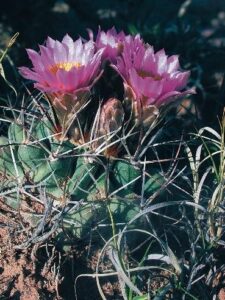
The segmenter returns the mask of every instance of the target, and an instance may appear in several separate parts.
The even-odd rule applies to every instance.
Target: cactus
[[[156,128],[160,113],[160,106],[175,97],[193,93],[193,90],[182,91],[190,72],[181,72],[177,70],[179,66],[177,56],[167,57],[163,50],[155,53],[152,47],[144,43],[139,36],[133,37],[111,31],[113,36],[103,43],[95,43],[92,39],[86,42],[80,38],[74,42],[67,34],[61,43],[48,38],[45,46],[40,46],[40,54],[28,48],[27,53],[33,64],[33,68],[21,67],[19,72],[26,78],[35,81],[35,87],[45,94],[43,99],[34,99],[34,105],[29,105],[29,109],[18,116],[11,123],[5,136],[0,137],[0,174],[7,182],[2,194],[7,194],[6,203],[14,208],[20,208],[20,201],[24,201],[25,190],[35,191],[35,197],[46,203],[51,201],[54,213],[51,222],[57,225],[58,238],[64,243],[67,236],[83,238],[96,228],[104,236],[108,235],[109,229],[114,231],[128,222],[145,207],[145,199],[149,198],[164,185],[165,180],[159,171],[146,162],[152,159],[148,136]],[[109,63],[115,74],[109,79],[110,84],[106,88],[113,86],[115,75],[122,80],[124,91],[123,100],[116,89],[101,100],[102,91],[91,89],[104,73],[104,68]]]
[[[66,244],[66,236],[82,238],[89,234],[91,228],[98,228],[104,236],[108,236],[111,231],[111,225],[110,213],[112,214],[114,223],[123,226],[140,211],[140,203],[143,171],[141,165],[133,162],[124,154],[120,157],[110,156],[111,139],[108,139],[109,146],[102,151],[104,155],[95,153],[95,148],[104,143],[111,130],[121,132],[122,124],[110,109],[108,103],[107,110],[111,118],[104,118],[105,123],[109,120],[111,127],[106,125],[104,135],[101,131],[93,143],[90,136],[90,142],[80,146],[74,145],[73,140],[66,138],[59,140],[57,136],[57,132],[54,126],[55,121],[51,122],[43,114],[36,118],[27,117],[25,125],[19,117],[11,123],[8,129],[8,137],[0,137],[1,146],[0,173],[8,181],[26,189],[27,185],[32,186],[38,195],[45,194],[48,199],[52,199],[55,206],[63,211],[61,223],[63,231],[58,230],[58,240]],[[144,196],[148,197],[154,189],[160,188],[162,179],[159,175],[161,182],[154,181],[153,176],[146,179]],[[23,196],[21,191],[20,198],[15,191],[6,199],[6,203],[12,207],[18,209]],[[108,100],[116,108],[115,115],[119,107],[122,115],[122,104],[116,100]],[[117,149],[121,147],[120,141],[117,137]],[[100,227],[104,222],[108,227]],[[115,134],[111,140],[116,140]],[[112,120],[118,120],[119,124]],[[35,222],[40,222],[34,218]],[[37,115],[41,113],[37,111]]]

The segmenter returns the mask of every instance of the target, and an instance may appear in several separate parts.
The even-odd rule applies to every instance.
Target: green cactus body
[[[24,177],[24,172],[17,155],[16,146],[11,145],[11,150],[10,148],[8,139],[5,137],[0,137],[0,172],[1,174],[6,176],[6,178],[10,178],[10,177],[15,179],[18,176],[22,178]]]
[[[88,173],[83,176],[82,184],[87,183],[86,188],[86,194],[83,192],[84,201],[80,207],[76,209],[73,208],[65,215],[63,224],[68,233],[68,236],[75,236],[81,238],[90,235],[90,229],[93,233],[97,231],[107,238],[112,234],[110,213],[111,213],[117,229],[125,224],[135,216],[139,212],[140,202],[133,189],[137,183],[135,179],[140,180],[140,171],[127,162],[121,161],[113,162],[111,171],[109,175],[109,180],[107,180],[107,172],[105,171],[99,174],[99,170],[95,164],[90,164],[89,167],[96,172],[90,171],[93,174]],[[133,180],[134,182],[131,189],[128,189],[129,185],[128,184]],[[82,163],[78,167],[85,166]],[[124,173],[126,170],[126,176]]]
[[[67,140],[59,141],[54,136],[52,126],[46,119],[38,123],[32,122],[32,128],[27,128],[15,123],[11,124],[8,131],[8,138],[4,137],[0,138],[1,149],[0,168],[0,172],[7,175],[8,180],[15,178],[15,173],[19,178],[21,183],[28,181],[30,185],[34,185],[36,190],[40,192],[45,191],[46,195],[54,200],[58,208],[63,203],[65,211],[63,214],[62,228],[57,231],[56,238],[61,245],[70,244],[73,238],[84,238],[90,235],[90,232],[95,233],[99,233],[107,239],[112,236],[112,220],[117,231],[123,228],[123,226],[140,212],[140,203],[142,192],[143,171],[140,166],[136,166],[126,159],[108,159],[96,156],[92,159],[88,158],[88,154],[84,148],[81,150],[76,150],[75,146]],[[162,185],[164,181],[158,173],[153,170],[150,173],[154,175],[146,177],[144,188],[144,197],[148,197]],[[19,196],[14,194],[13,200],[7,199],[7,203],[15,208],[19,206]],[[15,161],[17,168],[17,172],[15,172]],[[37,223],[37,218],[35,218],[35,227]],[[68,198],[72,200],[67,203]],[[9,143],[12,144],[10,149]],[[12,151],[14,156],[12,159]]]
[[[13,123],[9,126],[8,132],[8,136],[9,140],[11,143],[20,144],[24,142],[26,137],[25,133],[25,129],[24,128],[21,124]]]
[[[88,190],[90,186],[94,184],[95,175],[98,171],[100,167],[98,164],[93,164],[88,162],[88,160],[84,157],[81,156],[77,159],[75,171],[68,184],[68,189],[75,200],[79,201],[79,200],[87,198],[89,194]]]
[[[113,220],[117,229],[117,230],[122,229],[124,225],[136,215],[139,211],[139,202],[134,199],[129,199],[129,202],[120,199],[115,198],[111,199],[94,200],[81,204],[83,205],[76,210],[71,209],[71,211],[66,214],[63,220],[63,224],[64,232],[73,239],[74,237],[78,238],[82,238],[89,237],[91,232],[95,235],[99,233],[106,238],[110,238],[112,233],[111,222],[109,211],[110,210],[113,216]]]
[[[72,149],[73,145],[66,141],[62,143],[55,140],[50,134],[50,130],[41,123],[37,124],[37,126],[33,126],[29,133],[26,132],[22,126],[15,123],[12,123],[9,128],[8,133],[9,138],[1,137],[0,142],[2,146],[1,151],[2,153],[0,161],[0,170],[2,174],[7,173],[5,174],[12,178],[18,173],[20,182],[24,182],[24,180],[28,180],[36,185],[38,185],[42,188],[49,194],[56,198],[62,198],[67,192],[65,186],[71,175],[74,168],[76,159],[71,156],[62,155]],[[15,163],[17,167],[18,171],[19,172],[15,172]],[[12,156],[12,150],[14,155],[14,164]],[[11,143],[11,150],[9,144]]]
[[[25,171],[30,173],[31,178],[33,178],[35,173],[36,169],[38,169],[40,165],[41,165],[45,162],[48,155],[48,153],[43,148],[38,145],[21,144],[18,148],[18,157],[22,164]]]
[[[112,178],[112,182],[115,182],[115,188],[117,187],[118,190],[117,195],[121,196],[122,197],[128,195],[132,193],[139,193],[140,191],[141,171],[141,170],[133,165],[127,161],[118,160],[114,165],[112,174],[113,174]]]
[[[17,178],[22,180],[24,176],[24,172],[17,153],[18,147],[17,145],[23,141],[24,137],[24,132],[23,127],[14,123],[10,125],[8,132],[8,140],[6,137],[2,136],[0,138],[0,144],[1,150],[0,148],[1,153],[0,160],[0,173],[4,174],[8,178],[12,177],[13,178],[18,177],[20,178]]]
[[[147,198],[151,196],[154,193],[160,190],[160,189],[166,181],[166,178],[160,174],[156,168],[149,170],[150,175],[145,179],[144,190],[144,194],[145,198]]]

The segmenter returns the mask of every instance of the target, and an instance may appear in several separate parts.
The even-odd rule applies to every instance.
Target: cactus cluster
[[[6,195],[5,202],[17,210],[20,206],[20,202],[28,188],[37,199],[50,199],[55,210],[60,211],[60,226],[77,237],[83,237],[93,228],[97,228],[104,224],[125,224],[144,208],[146,201],[166,181],[162,175],[148,164],[149,134],[155,129],[160,113],[160,106],[179,96],[193,92],[192,90],[182,91],[187,81],[190,72],[178,72],[179,64],[177,56],[166,57],[164,50],[154,53],[153,47],[143,42],[139,35],[135,37],[119,34],[113,29],[105,34],[100,31],[95,43],[92,36],[86,43],[79,39],[74,42],[67,34],[61,42],[48,38],[45,46],[40,46],[40,54],[28,48],[28,54],[33,64],[33,69],[19,68],[24,77],[35,81],[35,87],[43,93],[43,99],[34,99],[34,106],[22,111],[10,124],[7,135],[0,138],[0,174],[6,181],[1,195]],[[120,87],[124,86],[124,94],[122,98],[117,87],[101,100],[99,96],[105,93],[99,91],[101,84],[95,90],[95,83],[102,80],[105,85],[103,90],[114,84],[116,75],[121,80]],[[115,73],[108,79],[105,69],[110,68]]]
[[[32,190],[36,197],[43,195],[54,202],[55,207],[63,211],[62,224],[65,231],[66,227],[74,236],[81,237],[85,236],[95,224],[106,223],[110,224],[110,214],[112,214],[116,224],[125,224],[140,211],[142,198],[147,198],[160,187],[164,179],[153,170],[131,159],[128,155],[112,156],[113,146],[104,142],[107,140],[107,128],[114,128],[116,122],[109,107],[105,109],[103,104],[102,111],[104,115],[112,115],[105,127],[103,122],[93,121],[93,126],[97,127],[98,136],[94,138],[92,143],[76,144],[71,140],[62,137],[57,132],[57,126],[45,116],[33,108],[32,113],[26,113],[26,121],[20,116],[9,125],[8,136],[0,136],[0,173],[5,182],[2,193],[7,192],[4,199],[7,204],[15,209],[19,209],[24,190]],[[116,149],[121,148],[121,138],[117,141],[115,136],[110,141]],[[116,99],[111,99],[110,103],[117,108],[122,109],[122,103],[118,104]],[[95,150],[104,145],[104,151],[98,155]],[[51,110],[45,106],[46,113],[53,115]],[[129,142],[129,138],[123,142]]]

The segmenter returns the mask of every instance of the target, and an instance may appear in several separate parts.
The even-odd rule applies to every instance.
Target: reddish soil
[[[55,248],[53,239],[49,238],[47,243],[36,243],[27,247],[21,247],[31,235],[34,229],[22,205],[20,214],[12,211],[0,201],[0,300],[37,300],[42,299],[57,300],[61,299],[66,300],[75,300],[75,290],[77,294],[77,300],[99,300],[101,298],[96,285],[96,279],[92,276],[96,271],[97,266],[100,253],[100,246],[94,242],[87,246],[84,242],[78,240],[74,242],[74,248],[66,254],[61,252]],[[101,288],[107,300],[118,300],[122,299],[120,288],[116,276],[114,277],[105,277],[100,279]],[[168,273],[156,274],[150,286],[150,291],[156,291],[162,287],[167,281]],[[102,273],[107,270],[115,270],[112,264],[106,256],[99,266],[99,272]],[[42,213],[44,208],[40,205],[27,202],[26,212],[34,211],[36,213]],[[225,300],[225,289],[223,288],[219,291],[218,300]],[[221,284],[221,279],[214,282],[215,287]],[[147,282],[147,277],[143,278],[143,283]],[[79,280],[75,280],[79,275]],[[171,299],[169,295],[166,299]],[[142,291],[147,293],[147,290]]]
[[[58,285],[60,282],[60,278],[57,272],[53,271],[56,264],[56,254],[53,247],[48,247],[48,253],[44,248],[45,245],[36,245],[21,250],[16,248],[24,242],[25,242],[29,233],[29,227],[23,221],[19,214],[14,214],[7,209],[2,203],[0,206],[0,242],[1,246],[0,253],[0,291],[1,299],[16,299],[25,300],[48,299],[60,299],[58,292]]]
[[[61,299],[68,300],[76,299],[74,290],[75,278],[81,274],[94,274],[99,254],[99,250],[97,250],[93,247],[86,246],[82,243],[78,241],[75,248],[69,253],[65,254],[58,252],[50,238],[47,244],[40,243],[26,247],[21,247],[27,240],[34,229],[28,217],[24,214],[25,210],[23,206],[20,214],[13,211],[0,201],[0,242],[1,246],[0,253],[0,300],[31,300],[46,299],[57,300]],[[101,298],[97,290],[95,277],[87,276],[83,276],[77,281],[76,285],[77,299],[86,300],[97,300]],[[120,290],[116,278],[111,282],[107,279],[101,279],[102,289],[108,299],[120,299]],[[35,213],[43,213],[43,208],[39,205],[34,206],[31,202],[28,207],[27,212],[32,209]],[[107,268],[112,268],[108,262],[106,265],[100,265],[100,272]]]

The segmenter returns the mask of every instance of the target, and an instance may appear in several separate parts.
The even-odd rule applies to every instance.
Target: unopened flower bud
[[[116,156],[118,150],[119,144],[118,146],[119,141],[118,134],[122,126],[124,117],[124,113],[123,109],[122,104],[118,99],[114,98],[110,98],[102,107],[99,114],[96,127],[94,131],[93,139],[92,148],[100,152],[103,152],[107,156]]]

